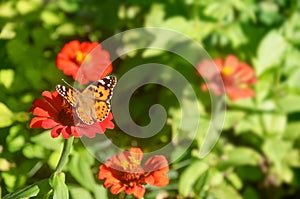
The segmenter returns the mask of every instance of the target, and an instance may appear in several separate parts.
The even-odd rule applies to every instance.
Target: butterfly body
[[[111,100],[113,94],[113,90],[117,82],[116,77],[112,76],[108,76],[95,82],[91,84],[86,88],[82,91],[79,91],[70,87],[66,87],[61,85],[56,85],[56,89],[61,96],[76,110],[76,113],[80,120],[86,124],[90,125],[96,122],[96,121],[101,122],[107,117],[111,109],[110,102],[110,98]]]

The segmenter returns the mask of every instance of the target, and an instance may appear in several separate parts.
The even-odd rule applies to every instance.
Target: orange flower
[[[223,60],[220,58],[215,59],[214,61],[217,67],[217,70],[213,64],[208,61],[204,61],[198,64],[197,69],[198,73],[207,79],[208,84],[202,84],[201,87],[203,91],[210,90],[216,95],[220,95],[224,93],[224,92],[228,95],[230,99],[234,101],[245,98],[253,97],[255,94],[253,90],[248,86],[256,83],[257,81],[254,70],[247,63],[241,62],[233,55],[229,55]]]
[[[146,190],[143,185],[148,184],[161,187],[167,185],[169,182],[166,172],[169,171],[168,163],[165,157],[160,155],[157,155],[148,159],[142,167],[141,162],[143,157],[143,153],[140,148],[131,148],[129,151],[127,150],[119,154],[112,157],[104,164],[100,166],[100,170],[98,176],[99,179],[103,179],[105,188],[111,187],[110,190],[112,194],[117,194],[123,191],[127,194],[133,194],[137,198],[143,198]]]
[[[110,59],[110,55],[108,51],[102,49],[101,45],[97,42],[84,42],[80,43],[78,40],[74,40],[64,45],[61,51],[57,56],[56,63],[57,67],[64,72],[67,76],[72,76],[74,80],[78,81],[80,83],[85,84],[91,81],[96,81],[104,77],[108,74],[112,72],[112,65]]]
[[[112,121],[113,116],[110,112],[106,119],[101,122],[96,122],[91,125],[87,125],[81,122],[77,116],[73,108],[59,95],[57,91],[51,92],[45,91],[41,94],[45,99],[34,99],[33,106],[30,110],[35,117],[31,120],[30,124],[30,128],[38,128],[51,129],[51,136],[54,138],[58,137],[61,134],[64,139],[68,138],[72,136],[79,137],[84,135],[88,137],[95,137],[96,133],[105,133],[106,128],[113,129],[114,125]]]

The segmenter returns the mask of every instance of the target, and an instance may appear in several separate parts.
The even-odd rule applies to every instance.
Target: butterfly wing
[[[102,122],[108,115],[111,109],[110,103],[109,101],[112,97],[113,93],[113,89],[117,83],[116,77],[112,76],[108,76],[90,85],[85,89],[81,93],[71,88],[60,85],[56,85],[56,89],[61,96],[69,102],[72,106],[76,108],[76,112],[81,121],[85,123],[90,125],[96,121]]]
[[[115,76],[108,76],[90,85],[85,89],[84,94],[84,95],[88,93],[93,93],[95,102],[94,105],[95,114],[97,121],[102,122],[108,115],[111,109],[110,102],[108,101],[112,98],[113,92],[113,90],[115,86],[117,81]]]
[[[78,91],[76,91],[72,88],[66,87],[61,85],[57,85],[56,88],[56,89],[61,96],[68,101],[71,105],[71,106],[76,107],[78,103],[79,100]]]
[[[76,109],[77,116],[81,119],[80,120],[86,124],[90,125],[94,123],[95,119],[94,120],[95,116],[95,110],[92,108],[90,108],[90,105],[85,103],[89,103],[85,101],[81,103],[79,103],[79,105]]]
[[[97,120],[97,121],[102,122],[108,115],[110,111],[111,107],[110,108],[110,103],[109,103],[106,101],[104,101],[96,100],[95,105],[95,112]]]

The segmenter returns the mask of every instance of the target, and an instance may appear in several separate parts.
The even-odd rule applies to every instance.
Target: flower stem
[[[65,140],[64,143],[64,144],[61,156],[57,166],[55,170],[55,172],[61,172],[63,169],[68,160],[68,157],[71,151],[74,138],[75,137],[71,137],[71,138]]]

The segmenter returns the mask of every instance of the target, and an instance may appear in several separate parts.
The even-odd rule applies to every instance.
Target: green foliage
[[[199,94],[200,124],[195,138],[190,137],[191,128],[188,124],[180,130],[181,107],[170,90],[154,85],[140,87],[133,96],[130,103],[130,112],[133,119],[139,125],[149,124],[148,112],[150,105],[158,103],[166,107],[167,121],[160,133],[147,140],[133,138],[121,131],[117,126],[105,134],[119,147],[139,146],[150,151],[165,145],[177,135],[183,140],[192,140],[191,146],[187,150],[176,143],[170,157],[172,161],[169,174],[170,182],[168,186],[161,188],[147,187],[145,198],[214,198],[218,199],[231,198],[257,199],[264,198],[295,198],[299,195],[300,181],[300,69],[299,65],[300,49],[300,0],[289,1],[277,0],[266,1],[248,0],[201,1],[197,0],[163,1],[145,1],[129,0],[125,1],[71,0],[44,1],[40,0],[5,0],[0,2],[0,94],[0,182],[3,199],[16,198],[84,198],[89,199],[124,198],[124,195],[112,196],[97,178],[99,163],[90,155],[79,141],[74,142],[72,151],[63,172],[54,172],[59,161],[63,145],[62,138],[51,139],[49,130],[30,129],[29,124],[31,116],[28,112],[34,99],[41,98],[41,92],[45,90],[53,91],[62,78],[66,78],[55,65],[56,56],[64,44],[73,39],[84,41],[103,41],[109,37],[124,30],[141,27],[160,27],[175,30],[200,43],[207,51],[212,58],[233,54],[253,67],[258,78],[258,83],[254,85],[255,97],[235,102],[226,100],[226,117],[221,136],[211,152],[201,159],[199,155],[210,118],[211,111],[209,95],[201,91],[199,87],[201,81],[196,74],[194,69],[181,58],[163,51],[146,49],[126,55],[113,63],[113,73],[120,77],[135,66],[146,63],[158,63],[170,66],[184,75]],[[168,72],[161,72],[162,80],[170,80]],[[182,99],[188,104],[192,103],[187,93]],[[164,47],[169,45],[155,38],[148,43],[162,42]],[[134,39],[137,35],[129,35],[124,41]],[[190,119],[194,116],[191,109]]]

